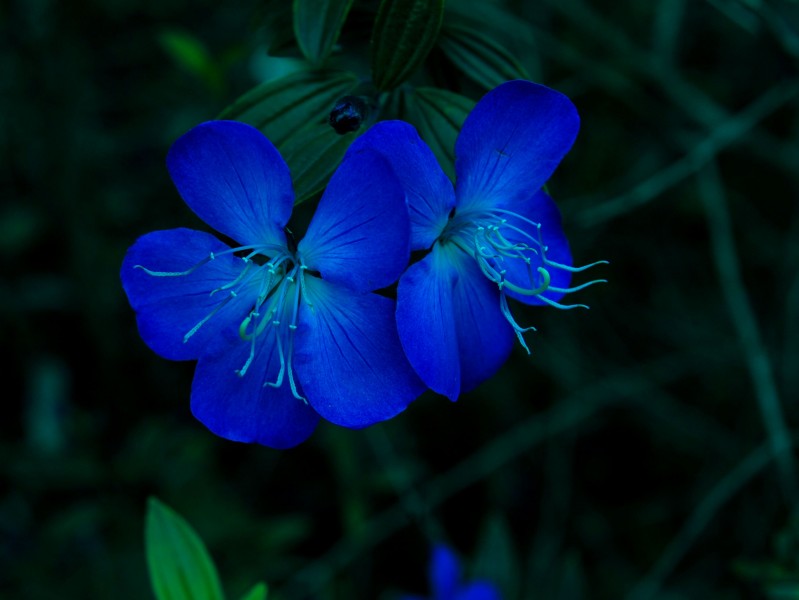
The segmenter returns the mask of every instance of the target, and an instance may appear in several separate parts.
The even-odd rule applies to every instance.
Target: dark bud
[[[358,130],[365,119],[368,115],[369,107],[362,97],[350,95],[338,99],[329,116],[329,123],[337,133],[341,135]]]

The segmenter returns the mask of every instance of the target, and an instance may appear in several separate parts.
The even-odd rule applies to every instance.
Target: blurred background
[[[799,481],[794,448],[799,410],[799,2],[784,0],[601,0],[450,1],[443,21],[478,19],[515,76],[528,77],[569,95],[583,120],[577,142],[547,186],[561,208],[577,264],[608,259],[601,272],[610,282],[579,293],[591,311],[514,308],[520,324],[535,324],[530,357],[519,347],[498,375],[454,404],[429,392],[390,422],[357,432],[322,424],[310,440],[287,452],[217,439],[190,415],[189,400],[193,364],[164,361],[143,345],[117,276],[126,247],[147,231],[183,226],[208,229],[180,202],[163,162],[171,142],[194,125],[214,117],[250,88],[303,63],[298,52],[281,61],[267,57],[284,3],[147,0],[11,0],[0,5],[0,333],[6,417],[0,420],[0,598],[26,599],[150,598],[142,535],[147,498],[155,495],[188,519],[210,548],[229,596],[235,599],[258,579],[270,583],[270,598],[393,598],[398,591],[424,593],[430,543],[442,539],[461,555],[467,574],[495,580],[507,599],[654,598],[799,598]],[[492,82],[469,73],[445,44],[438,44],[414,80],[478,100]],[[356,2],[341,41],[342,54],[368,39],[376,2]]]

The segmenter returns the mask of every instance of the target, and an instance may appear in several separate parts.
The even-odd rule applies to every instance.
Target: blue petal
[[[460,576],[460,566],[454,553],[448,548],[442,545],[438,545],[434,547],[429,570],[429,577],[435,599],[449,599],[454,598]]]
[[[461,392],[469,391],[493,375],[507,360],[514,344],[515,336],[512,328],[501,311],[499,290],[496,285],[485,278],[473,258],[461,252],[451,253],[459,259],[457,266],[459,274],[453,295],[453,309],[457,326],[461,373]]]
[[[271,142],[256,129],[246,124],[230,121],[211,121],[195,127],[174,143],[167,157],[168,170],[182,198],[197,215],[216,230],[243,244],[285,244],[285,237],[282,231],[290,216],[294,198],[289,170],[285,162]]]
[[[405,358],[397,335],[394,315],[395,301],[375,294],[355,294],[345,288],[314,277],[306,277],[306,303],[302,304],[296,339],[295,366],[309,402],[322,417],[343,427],[360,428],[391,418],[400,412],[423,391],[424,387]]]
[[[457,203],[460,208],[473,207],[487,208],[529,197],[531,190],[536,190],[544,184],[573,144],[579,127],[579,119],[575,107],[567,97],[546,87],[525,81],[511,81],[497,87],[482,98],[467,118],[456,142]]]
[[[245,375],[241,377],[235,373],[246,363],[250,353],[250,344],[240,339],[221,352],[201,357],[198,362],[192,389],[191,404],[192,412],[207,428],[220,437],[239,442],[253,442],[276,448],[288,448],[299,444],[310,436],[319,420],[317,413],[302,400],[294,397],[287,381],[277,388],[265,384],[276,380],[280,367],[273,328],[269,328],[257,340],[255,356]]]
[[[525,219],[541,224],[541,237],[547,249],[546,255],[548,260],[562,265],[571,266],[573,262],[568,241],[562,227],[559,209],[553,200],[544,191],[539,191],[529,201],[516,203],[508,208]],[[502,267],[508,270],[506,276],[509,281],[521,287],[531,287],[526,265],[521,260],[505,260]],[[566,270],[551,267],[546,269],[550,275],[550,286],[561,288],[568,288],[573,274]],[[547,305],[537,297],[517,293],[506,288],[507,295],[527,304],[536,305]],[[520,219],[509,217],[508,223],[526,231],[529,235],[537,239],[538,233],[534,227]],[[502,229],[506,237],[510,243],[530,243],[529,239],[517,232]],[[561,299],[564,293],[548,291],[542,295],[554,301]],[[542,266],[540,262],[532,262],[532,268]]]
[[[477,582],[460,588],[451,600],[501,600],[501,596],[495,586],[484,582]]]
[[[163,357],[174,360],[196,359],[201,355],[238,338],[238,327],[252,306],[255,295],[240,294],[231,298],[225,290],[211,295],[212,291],[236,279],[244,267],[243,261],[231,254],[220,254],[230,248],[208,233],[185,229],[152,232],[139,238],[128,251],[123,262],[121,273],[123,287],[136,314],[140,335],[149,347]],[[185,276],[152,276],[136,265],[157,272],[179,273],[190,269],[198,263],[209,258],[212,253],[219,256]],[[227,299],[230,301],[184,342],[184,336]]]
[[[455,197],[452,184],[441,168],[432,152],[411,125],[401,121],[384,121],[376,124],[350,146],[350,152],[368,148],[376,150],[390,162],[406,193],[411,225],[411,250],[428,249],[442,232],[448,221],[449,215],[455,204]]]
[[[411,363],[428,386],[454,401],[460,393],[469,391],[494,374],[507,359],[512,349],[514,336],[512,328],[502,314],[498,287],[485,278],[473,258],[451,244],[439,244],[434,246],[430,255],[409,270],[398,286],[398,304],[397,319],[398,329]],[[460,374],[460,390],[454,382],[455,372]],[[453,357],[453,344],[457,344],[457,362]],[[454,322],[455,342],[451,328]]]
[[[430,389],[453,400],[459,396],[461,383],[460,360],[452,295],[458,275],[456,270],[448,260],[448,255],[436,245],[432,252],[421,261],[412,265],[401,278],[398,286],[396,318],[398,331],[405,353],[418,375]]]
[[[364,292],[383,288],[396,281],[408,263],[410,230],[408,214],[401,185],[386,160],[373,151],[365,150],[349,154],[331,178],[306,234],[299,244],[298,251],[307,267],[320,272],[325,279],[342,284],[355,291]]]

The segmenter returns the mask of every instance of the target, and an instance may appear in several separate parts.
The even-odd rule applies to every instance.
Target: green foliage
[[[490,90],[506,81],[514,79],[529,79],[529,74],[514,56],[503,46],[478,28],[466,22],[456,22],[451,19],[446,21],[441,31],[439,46],[449,59],[459,68],[462,73],[486,89]]]
[[[384,91],[394,89],[407,79],[421,66],[437,39],[443,18],[444,0],[382,0],[378,12],[371,38],[371,60],[373,81],[378,90]]]
[[[211,91],[216,92],[221,91],[223,77],[218,66],[214,62],[208,50],[202,41],[187,32],[174,29],[162,31],[158,38],[165,51],[175,63],[187,72],[202,80]]]
[[[224,596],[215,566],[202,541],[189,524],[178,514],[155,498],[151,498],[148,503],[148,509],[145,530],[146,553],[152,587],[157,600],[223,600]]]
[[[280,150],[290,169],[295,188],[295,202],[300,203],[317,193],[324,185],[338,165],[350,143],[356,138],[355,134],[338,135],[328,123],[328,116],[337,99],[352,92],[358,84],[357,76],[349,72],[324,70],[304,70],[276,80],[264,83],[242,96],[220,114],[220,118],[242,121],[260,129]]]
[[[191,526],[176,512],[155,498],[149,498],[145,527],[145,547],[152,588],[157,600],[225,600],[219,579],[216,567],[203,542]],[[242,600],[266,600],[268,588],[265,583],[258,583],[242,596]]]
[[[329,55],[339,35],[354,0],[293,0],[293,26],[297,42],[304,56],[315,65],[321,65]]]
[[[263,583],[258,583],[246,593],[241,597],[241,600],[267,600],[268,590],[267,586]]]
[[[476,102],[456,93],[431,87],[419,87],[403,93],[399,106],[400,115],[414,125],[437,157],[441,166],[452,180],[455,176],[454,165],[455,155],[454,148],[456,138],[465,119]]]

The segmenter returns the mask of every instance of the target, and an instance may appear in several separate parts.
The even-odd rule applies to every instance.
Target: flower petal
[[[507,359],[513,346],[513,330],[503,315],[497,286],[486,279],[473,258],[451,244],[436,244],[430,255],[410,268],[403,277],[398,288],[397,324],[401,340],[411,363],[427,386],[455,401],[460,393],[469,391],[494,374]]]
[[[484,582],[476,582],[460,588],[456,594],[452,596],[452,600],[501,600],[501,596],[494,585]]]
[[[573,144],[579,127],[579,119],[575,107],[567,97],[544,86],[525,81],[511,81],[497,87],[482,98],[467,118],[456,142],[457,205],[462,208],[473,207],[486,208],[528,197],[531,191],[539,189],[546,181]]]
[[[153,232],[139,238],[127,252],[121,270],[122,285],[136,314],[140,335],[148,346],[158,354],[172,360],[196,359],[201,355],[238,338],[238,326],[252,306],[255,295],[240,294],[232,298],[227,291],[211,292],[236,279],[245,267],[243,261],[232,254],[221,254],[230,248],[210,234],[183,228]],[[181,273],[213,255],[219,255],[185,276],[161,276],[148,274],[141,266],[153,272]],[[184,342],[184,336],[223,303],[221,308]]]
[[[295,366],[309,402],[322,417],[343,427],[360,428],[394,417],[423,391],[424,387],[405,358],[396,331],[394,316],[395,303],[390,299],[373,294],[353,294],[350,290],[314,277],[305,279],[306,303],[302,304],[299,317],[300,323],[296,336]]]
[[[202,219],[216,230],[243,244],[285,244],[285,237],[282,231],[291,213],[294,197],[288,167],[278,151],[262,133],[248,125],[232,121],[210,121],[193,128],[174,143],[167,156],[167,166],[173,181],[186,204]]]
[[[441,545],[436,545],[433,550],[429,570],[429,576],[434,598],[440,598],[445,599],[454,598],[461,575],[461,569],[457,558],[453,552],[445,546]]]
[[[437,244],[428,256],[408,268],[398,284],[396,319],[399,336],[406,356],[424,383],[432,390],[454,401],[459,396],[461,383],[461,370],[452,295],[458,275],[456,270],[447,258],[447,254]]]
[[[326,280],[342,284],[355,291],[364,292],[386,287],[396,281],[408,263],[410,226],[402,187],[387,161],[374,151],[364,150],[348,154],[333,176],[319,204],[305,236],[300,243],[298,249],[303,261],[309,268],[319,271]]]
[[[502,312],[500,304],[500,296],[496,285],[485,278],[473,258],[459,251],[451,253],[459,273],[453,293],[453,310],[457,331],[461,373],[461,393],[469,391],[496,373],[508,358],[512,349],[515,337],[512,329]]]
[[[276,349],[275,329],[269,327],[257,340],[254,360],[243,377],[236,373],[246,362],[250,353],[250,344],[240,339],[225,350],[214,355],[203,355],[198,362],[192,387],[191,408],[194,416],[216,435],[233,441],[258,443],[274,448],[288,448],[299,444],[310,436],[319,420],[318,414],[304,401],[294,397],[288,384],[284,379],[282,387],[273,387],[265,384],[276,380],[280,367],[279,356]]]
[[[572,266],[573,261],[568,241],[562,227],[559,209],[553,200],[541,189],[529,201],[512,204],[512,210],[524,219],[541,224],[541,238],[547,249],[546,254],[548,260],[563,265]],[[506,277],[509,281],[521,287],[529,288],[531,285],[526,265],[520,260],[505,260],[502,265],[507,271]],[[567,270],[549,267],[547,270],[550,276],[550,286],[558,288],[568,288],[573,275]],[[527,304],[536,305],[547,305],[539,297],[521,294],[506,288],[507,295]],[[521,219],[510,217],[507,223],[525,231],[536,240],[538,236],[536,228]],[[503,229],[503,233],[507,232],[506,239],[512,243],[530,243],[530,239],[518,232]],[[565,295],[559,292],[547,291],[542,295],[554,301],[558,301]],[[542,265],[540,261],[531,263],[533,270]]]
[[[448,221],[449,215],[455,204],[455,196],[452,184],[443,171],[429,147],[422,141],[414,127],[402,121],[384,121],[376,124],[350,146],[350,152],[371,147],[388,160],[404,188],[410,216],[411,230],[411,250],[428,249],[442,232]]]

